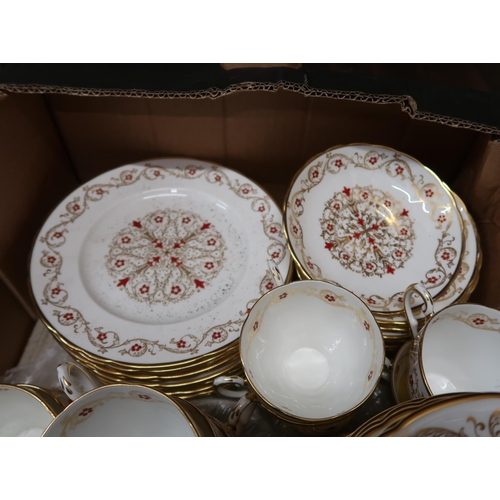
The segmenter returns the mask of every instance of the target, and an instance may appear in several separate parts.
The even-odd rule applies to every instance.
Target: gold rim
[[[459,263],[462,261],[465,243],[464,239],[464,223],[451,190],[432,170],[424,165],[415,158],[408,154],[387,146],[365,143],[350,143],[332,147],[312,157],[297,171],[292,180],[285,195],[283,210],[283,228],[291,256],[303,276],[307,279],[314,279],[302,265],[291,243],[287,223],[288,204],[292,189],[298,178],[302,173],[313,161],[327,153],[341,148],[359,146],[367,146],[377,148],[386,149],[405,156],[413,160],[435,178],[437,182],[449,196],[452,206],[457,214],[461,232],[461,247]],[[433,299],[435,300],[442,296],[449,288],[452,282],[456,277],[460,268],[458,264],[447,286],[442,289]],[[401,311],[377,311],[377,314],[381,314],[389,317],[401,313]]]
[[[408,341],[401,346],[393,361],[391,375],[391,388],[392,394],[397,404],[408,401],[411,399],[408,389],[404,392],[403,384],[406,388],[409,369],[408,363],[404,362],[409,355],[409,351],[411,347],[411,341]],[[399,375],[399,384],[396,378],[395,370],[398,363],[401,367],[403,371]],[[406,373],[406,377],[402,375]]]
[[[157,385],[167,389],[179,389],[199,386],[205,384],[211,384],[213,379],[224,374],[229,371],[237,369],[242,365],[239,357],[234,360],[229,362],[215,370],[209,372],[199,377],[190,379],[178,380],[172,380],[168,378],[153,377],[144,378],[134,377],[130,377],[119,374],[106,372],[94,371],[96,378],[107,381],[116,380],[126,381],[130,383],[135,383],[148,386]]]
[[[42,322],[52,333],[63,338],[67,343],[72,345],[72,350],[80,350],[92,355],[100,359],[106,359],[89,352],[84,349],[77,346],[68,340],[50,323],[41,310],[34,295],[31,279],[31,266],[34,247],[45,225],[57,207],[67,198],[73,193],[92,181],[92,178],[64,196],[60,200],[49,213],[36,233],[32,243],[28,259],[28,287],[31,299],[35,307],[35,311]],[[261,189],[274,205],[280,214],[284,215],[279,205],[276,201],[274,197],[261,185],[238,170],[214,162],[202,160],[190,157],[170,156],[164,156],[141,160],[138,164],[164,160],[183,160],[206,163],[215,166],[221,167],[233,172],[247,180],[252,184]],[[192,360],[189,359],[181,361],[175,361],[167,363],[155,364],[144,364],[124,363],[119,361],[111,360],[118,365],[140,370],[141,368],[152,369],[173,367],[177,364],[189,364]],[[213,351],[197,356],[200,359],[212,354],[237,343],[239,336],[236,339]],[[290,254],[290,260],[287,274],[286,283],[292,279],[293,271],[293,260]],[[136,163],[131,163],[118,166],[104,172],[93,178],[119,168],[131,165],[136,165]],[[285,235],[285,248],[288,248]],[[61,344],[65,347],[65,343]]]
[[[442,409],[454,406],[458,403],[488,399],[500,399],[500,393],[495,393],[488,392],[484,393],[460,393],[450,394],[445,398],[438,396],[434,396],[425,399],[429,402],[429,405],[417,410],[404,419],[401,420],[398,425],[391,429],[390,431],[384,432],[384,436],[392,436],[422,418]]]
[[[50,406],[50,404],[43,399],[40,394],[23,387],[22,386],[7,384],[0,384],[0,388],[7,388],[17,390],[22,392],[30,396],[39,402],[52,417],[53,419],[57,417],[58,413]]]
[[[87,365],[91,365],[94,369],[105,372],[119,374],[124,376],[139,377],[155,377],[175,379],[179,379],[191,377],[208,371],[213,368],[216,368],[232,361],[238,356],[239,352],[236,346],[228,352],[225,352],[223,356],[207,360],[202,363],[176,370],[151,369],[135,370],[123,370],[111,364],[96,363],[94,359],[88,357],[84,354],[67,349],[73,356]]]
[[[439,396],[442,394],[434,394],[430,387],[429,383],[426,376],[423,366],[422,351],[426,333],[431,322],[428,322],[419,333],[420,338],[420,342],[418,344],[418,363],[423,382],[426,389],[430,396]],[[444,308],[440,311],[434,315],[434,319],[442,313],[447,311],[452,308],[464,306],[471,306],[478,307],[491,310],[497,312],[499,311],[480,304],[474,303],[456,303],[448,306]]]
[[[275,412],[279,412],[280,418],[284,420],[291,419],[291,423],[300,423],[300,425],[318,425],[322,423],[331,423],[336,420],[340,420],[354,412],[366,402],[372,395],[379,383],[384,368],[385,350],[384,340],[377,325],[381,338],[382,361],[379,373],[375,378],[374,386],[367,396],[356,406],[344,412],[331,417],[314,419],[305,417],[300,417],[277,408],[273,403],[264,398],[252,383],[245,365],[242,353],[242,342],[241,333],[239,339],[241,363],[245,374],[246,381],[263,406],[274,410],[273,413],[277,416]],[[375,324],[377,324],[373,314],[363,301],[352,292],[341,286],[333,284],[327,281],[310,279],[309,282],[342,289],[352,295],[361,302],[366,311],[372,318]],[[263,294],[255,303],[253,307],[270,294],[275,292],[281,287],[277,287]],[[243,332],[249,317],[248,315],[243,324],[241,330]]]
[[[196,437],[202,437],[196,424],[182,407],[178,403],[176,399],[154,388],[138,384],[131,385],[120,383],[113,383],[93,389],[85,393],[74,401],[73,401],[66,407],[65,412],[80,403],[81,399],[96,392],[111,388],[120,388],[124,387],[128,389],[134,388],[138,388],[153,391],[159,396],[165,398],[179,410],[193,431]],[[42,435],[43,438],[51,428],[56,425],[56,417],[47,428]]]
[[[60,401],[58,397],[42,387],[30,384],[21,384],[16,384],[16,385],[29,391],[33,392],[38,395],[48,403],[53,409],[56,414],[60,413],[65,407],[65,404]]]

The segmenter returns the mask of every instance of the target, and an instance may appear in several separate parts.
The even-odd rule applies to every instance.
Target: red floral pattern
[[[409,211],[401,206],[386,193],[381,190],[369,187],[350,187],[344,186],[343,190],[334,194],[333,198],[328,201],[320,221],[326,250],[345,267],[364,276],[394,274],[412,255],[414,238],[413,223],[408,217]],[[387,224],[388,218],[396,222]]]
[[[93,412],[93,408],[89,407],[85,407],[87,408],[83,408],[81,412],[80,411],[79,416],[84,417],[88,415]]]
[[[110,276],[116,279],[116,285],[125,291],[129,297],[135,300],[167,304],[188,298],[197,290],[203,290],[222,269],[226,247],[221,234],[214,228],[212,223],[202,219],[197,214],[166,209],[154,212],[133,221],[113,238],[107,258],[107,268]]]
[[[121,170],[118,174],[118,178],[111,178],[106,185],[97,185],[85,187],[81,203],[77,203],[79,212],[73,212],[71,203],[67,204],[63,222],[58,224],[47,231],[40,241],[47,244],[49,250],[65,244],[64,235],[67,231],[66,226],[74,221],[83,214],[89,202],[96,202],[101,200],[103,195],[114,189],[130,185],[141,179],[152,181],[158,178],[164,178],[164,173],[185,178],[199,178],[202,174],[208,182],[225,182],[229,189],[243,198],[243,194],[254,193],[258,196],[258,190],[239,185],[237,180],[234,181],[218,167],[204,168],[191,167],[161,170],[163,166],[153,171],[154,165],[145,165],[142,169]],[[141,356],[147,352],[154,354],[162,350],[173,352],[178,351],[160,343],[156,340],[141,340],[131,345],[135,340],[120,339],[120,335],[114,332],[107,332],[112,334],[113,338],[112,345],[99,346],[98,351],[105,354],[110,349],[121,348],[120,353]],[[51,298],[50,291],[55,289],[50,287],[60,274],[60,267],[63,261],[59,256],[49,255],[47,250],[43,250],[40,262],[43,266],[49,269],[44,276],[50,276],[49,286],[45,288],[43,300],[45,304],[49,303],[57,307],[62,307]],[[79,321],[78,327],[88,335],[89,339],[93,338],[101,341],[107,339],[107,333],[100,333],[96,338],[95,331],[100,332],[101,327],[91,326],[78,311],[71,309],[77,314],[53,311],[62,325],[69,325]],[[111,266],[118,260],[122,260],[126,263],[123,267],[129,275],[116,281],[116,286],[128,289],[134,287],[138,294],[141,287],[133,283],[134,277],[129,271],[131,267],[126,259],[116,259],[117,255],[109,255],[107,265]],[[265,234],[271,241],[273,246],[281,245],[284,249],[282,241],[272,237],[271,234],[281,233],[281,226],[274,221],[275,213],[268,216],[263,214],[262,220]],[[118,243],[129,247],[125,249],[133,253],[136,241],[134,232],[138,229],[145,230],[144,219],[129,221],[133,229],[126,232]],[[239,318],[224,323],[218,342],[226,340],[229,333],[236,334],[239,330],[244,320]],[[207,346],[212,345],[208,338],[213,340],[212,331],[208,331],[189,345],[189,350],[194,351],[205,341]],[[267,197],[263,196],[248,197],[252,202],[252,210],[258,211],[257,200],[262,203],[260,211],[270,211]],[[162,253],[157,252],[155,256],[146,261],[144,266],[155,267],[160,263],[169,262],[168,258],[164,258]],[[189,245],[189,241],[181,237],[175,244],[177,249]],[[195,288],[204,288],[205,281],[194,279]],[[185,265],[179,257],[175,262],[175,267],[180,268]],[[162,242],[158,241],[154,247],[166,252]],[[181,221],[188,226],[191,221],[189,217]],[[204,269],[217,271],[217,264],[213,268],[209,265]],[[216,246],[218,252],[223,244],[219,239]],[[260,289],[262,294],[266,276],[261,282]],[[255,301],[249,301],[247,305],[247,314],[251,309],[248,305]],[[72,201],[73,205],[81,198],[77,198]],[[212,175],[214,171],[221,172],[216,175]],[[164,223],[157,219],[156,224]],[[281,261],[284,257],[284,252],[281,253]],[[63,289],[65,296],[63,300],[67,298],[66,293]],[[206,280],[206,271],[203,276]],[[53,270],[57,265],[59,269]],[[69,306],[65,305],[66,311]]]

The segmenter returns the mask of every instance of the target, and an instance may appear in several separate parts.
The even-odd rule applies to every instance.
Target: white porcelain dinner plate
[[[33,294],[44,321],[61,336],[83,350],[107,359],[134,364],[163,364],[180,361],[215,351],[238,338],[242,324],[254,302],[264,293],[275,286],[268,264],[272,258],[284,277],[290,273],[290,257],[282,227],[282,214],[275,202],[254,182],[233,170],[197,160],[168,158],[122,166],[99,176],[74,191],[52,212],[39,233],[32,252],[30,272]]]
[[[447,288],[458,272],[464,242],[462,221],[451,193],[435,174],[411,157],[386,147],[360,144],[354,144],[331,149],[309,161],[298,173],[290,186],[285,207],[285,229],[292,253],[304,274],[313,279],[327,279],[346,287],[360,297],[372,311],[380,313],[393,313],[402,311],[404,290],[412,283],[420,283],[428,289],[433,298],[438,298]]]

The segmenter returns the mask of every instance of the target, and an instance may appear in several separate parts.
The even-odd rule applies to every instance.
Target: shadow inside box
[[[258,405],[257,405],[239,437],[304,437],[304,434],[298,431],[290,425],[276,417]],[[372,417],[396,404],[391,389],[390,383],[382,378],[371,396],[360,408],[349,423],[332,437],[342,437],[350,434]],[[205,396],[199,396],[189,400],[204,413],[215,418],[225,425],[228,421],[229,415],[238,400],[229,398],[216,394]]]

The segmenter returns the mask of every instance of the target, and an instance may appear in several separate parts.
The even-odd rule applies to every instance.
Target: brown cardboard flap
[[[61,95],[46,96],[59,129],[81,181],[86,181],[105,171],[130,162],[164,156],[185,156],[219,163],[235,169],[264,185],[275,186],[272,193],[280,203],[295,172],[310,158],[335,145],[357,142],[380,144],[396,148],[414,156],[434,170],[448,182],[452,180],[473,146],[478,135],[486,135],[472,130],[455,128],[412,119],[399,103],[379,104],[318,97],[307,97],[299,93],[282,90],[275,92],[235,92],[215,100],[163,99],[104,97],[88,97]]]
[[[1,174],[0,189],[0,212],[2,216],[2,235],[0,239],[0,269],[8,282],[24,299],[23,304],[29,309],[29,313],[34,317],[28,291],[28,257],[33,241],[34,234],[41,225],[48,212],[65,193],[77,186],[76,178],[42,96],[36,95],[23,96],[19,95],[9,95],[0,102],[0,170]]]
[[[0,341],[1,345],[0,358],[0,377],[8,369],[16,365],[21,355],[34,325],[35,321],[25,309],[21,303],[11,292],[2,280],[0,280]]]
[[[500,268],[499,264],[500,246],[500,144],[493,142],[489,142],[483,146],[479,143],[474,150],[473,154],[459,175],[453,187],[461,197],[468,208],[478,227],[483,255],[483,264],[478,285],[469,302],[477,302],[500,310]]]

